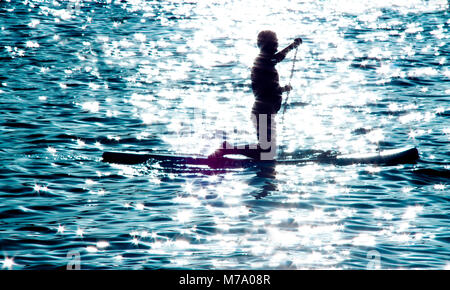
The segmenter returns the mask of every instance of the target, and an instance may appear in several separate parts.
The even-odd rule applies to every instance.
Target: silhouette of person
[[[257,45],[260,51],[254,62],[251,73],[252,89],[255,96],[255,101],[252,110],[252,114],[251,118],[257,132],[258,146],[260,153],[260,159],[270,160],[274,158],[276,154],[276,127],[275,116],[281,107],[282,99],[282,93],[292,91],[292,87],[288,85],[281,87],[279,83],[279,76],[277,71],[275,65],[284,60],[288,52],[297,47],[302,43],[302,38],[296,38],[293,43],[277,53],[278,47],[278,40],[275,32],[268,30],[259,32],[257,39]]]
[[[226,154],[241,154],[255,159],[266,160],[273,160],[276,154],[276,129],[275,116],[281,107],[282,99],[282,93],[292,90],[290,84],[280,88],[279,81],[279,76],[277,71],[275,65],[285,59],[288,52],[297,47],[302,43],[302,38],[296,38],[293,43],[277,53],[278,47],[278,40],[275,32],[268,30],[260,32],[257,37],[257,45],[261,51],[254,62],[251,72],[252,89],[255,97],[255,101],[251,113],[251,119],[255,127],[257,134],[258,144],[254,145],[248,145],[248,148],[242,148],[247,146],[239,146],[236,148],[225,140],[221,147],[208,157],[213,158],[222,156]]]

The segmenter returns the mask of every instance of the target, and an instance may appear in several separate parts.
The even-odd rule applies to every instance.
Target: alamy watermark
[[[219,145],[218,149],[223,151],[226,154],[239,154],[257,156],[260,154],[258,159],[263,160],[272,160],[276,155],[276,114],[251,114],[249,120],[252,123],[256,133],[258,142],[256,143],[238,144],[234,144],[233,141],[227,139],[227,132],[224,130],[217,129],[211,132],[204,132],[204,129],[211,127],[211,123],[219,123],[226,124],[226,121],[222,120],[218,120],[214,117],[207,118],[201,111],[194,109],[191,114],[190,119],[190,123],[182,123],[178,124],[176,133],[182,144],[183,139],[195,138],[196,139],[201,138],[211,140],[220,140],[227,141]],[[244,134],[248,133],[239,128],[232,128],[231,133]]]
[[[69,251],[67,254],[68,264],[67,262],[66,270],[80,270],[81,268],[81,256],[79,252],[77,251]]]
[[[81,1],[83,0],[69,0],[68,2],[67,0],[66,11],[70,14],[79,14],[81,10]]]
[[[377,270],[381,269],[381,263],[380,254],[379,252],[375,250],[372,250],[367,253],[367,258],[369,259],[369,263],[367,265],[367,269],[370,270]]]

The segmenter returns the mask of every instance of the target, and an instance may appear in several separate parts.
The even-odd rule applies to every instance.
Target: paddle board
[[[356,164],[370,164],[387,166],[400,164],[415,163],[419,158],[419,151],[415,148],[407,148],[405,149],[399,149],[389,150],[373,153],[362,154],[340,155],[331,156],[327,155],[312,158],[292,159],[266,160],[258,160],[227,155],[221,157],[209,158],[204,156],[190,155],[175,155],[160,153],[144,153],[122,152],[104,152],[102,157],[104,162],[123,164],[138,164],[148,162],[157,162],[163,166],[205,165],[214,168],[240,168],[268,164],[296,164],[309,163],[332,164],[342,166]]]

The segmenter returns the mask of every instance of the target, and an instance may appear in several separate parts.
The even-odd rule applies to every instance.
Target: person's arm
[[[277,62],[281,62],[286,56],[288,52],[297,47],[302,43],[302,39],[300,38],[296,38],[298,39],[295,39],[293,43],[292,43],[281,51],[276,54],[275,54],[274,58]]]

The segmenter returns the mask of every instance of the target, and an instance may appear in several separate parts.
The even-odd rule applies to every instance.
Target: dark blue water
[[[63,269],[77,261],[82,269],[154,269],[165,268],[210,269],[370,269],[442,269],[450,267],[450,214],[449,179],[450,130],[449,9],[447,1],[304,1],[296,4],[289,1],[145,1],[13,1],[0,1],[0,161],[0,257],[3,269]],[[276,31],[282,48],[296,37],[302,37],[292,83],[293,89],[279,134],[280,147],[287,153],[311,149],[349,153],[417,146],[422,159],[416,164],[382,167],[364,165],[340,166],[311,164],[277,166],[275,177],[269,177],[256,167],[240,170],[170,170],[151,164],[129,166],[101,163],[103,151],[148,151],[209,154],[219,145],[223,132],[235,143],[256,141],[249,115],[253,100],[250,84],[250,68],[257,53],[256,34],[265,28]],[[288,83],[293,54],[277,67],[282,85]]]

